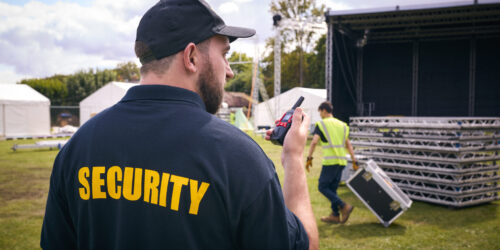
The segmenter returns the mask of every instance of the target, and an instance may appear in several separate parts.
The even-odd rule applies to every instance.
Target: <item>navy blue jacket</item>
[[[180,88],[159,85],[133,86],[119,103],[103,111],[85,123],[61,150],[54,163],[41,238],[41,247],[47,249],[308,249],[307,235],[299,219],[286,208],[278,178],[273,163],[253,140],[237,128],[206,112],[203,102],[196,93]]]

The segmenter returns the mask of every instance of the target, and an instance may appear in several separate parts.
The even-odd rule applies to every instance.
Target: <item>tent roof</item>
[[[50,105],[50,100],[46,97],[35,90],[29,86],[24,84],[0,84],[0,104],[5,104],[28,103],[45,103]]]
[[[310,94],[315,95],[319,97],[326,98],[326,89],[318,89],[310,88],[296,87],[297,91],[302,91]]]
[[[80,105],[90,103],[95,104],[95,100],[92,99],[101,99],[105,98],[104,102],[108,103],[110,101],[114,102],[117,101],[116,98],[121,99],[124,95],[121,93],[125,93],[129,88],[139,85],[136,83],[132,83],[120,82],[112,81],[114,82],[110,82],[97,90],[88,96],[80,102]],[[108,94],[102,94],[103,91]],[[112,93],[116,93],[117,92],[116,96]],[[109,100],[109,98],[112,98],[113,100]],[[117,91],[113,91],[114,88]],[[105,92],[108,91],[110,92]]]
[[[300,107],[311,117],[311,126],[313,126],[315,122],[321,119],[317,110],[319,105],[326,100],[327,93],[326,89],[319,89],[296,87],[282,93],[264,102],[257,104],[254,115],[255,126],[272,126],[277,118],[292,107],[296,102],[300,95],[305,98]]]
[[[286,95],[291,94],[297,92],[301,92],[306,93],[317,96],[322,98],[326,98],[327,92],[326,94],[326,89],[318,89],[310,88],[297,87],[293,88],[280,94],[278,97],[282,95]],[[277,97],[273,97],[268,100],[273,100]]]

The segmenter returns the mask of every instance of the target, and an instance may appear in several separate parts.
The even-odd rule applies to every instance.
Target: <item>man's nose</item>
[[[230,79],[234,77],[234,74],[229,64],[227,64],[226,69],[226,79]]]

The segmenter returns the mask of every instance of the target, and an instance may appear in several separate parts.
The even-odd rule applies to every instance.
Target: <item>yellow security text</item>
[[[198,214],[200,206],[205,196],[210,185],[209,183],[173,174],[155,171],[155,170],[130,167],[110,166],[111,167],[102,166],[95,166],[91,167],[83,166],[78,171],[78,181],[80,185],[78,189],[79,195],[82,200],[97,199],[111,199],[118,200],[123,199],[132,202],[141,201],[162,207],[168,208],[173,211],[179,211],[181,200],[189,200],[190,203],[182,206],[188,208],[188,213],[194,215]],[[181,199],[185,196],[190,198]]]

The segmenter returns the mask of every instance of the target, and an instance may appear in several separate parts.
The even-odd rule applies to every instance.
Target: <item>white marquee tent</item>
[[[50,135],[50,100],[29,86],[24,84],[0,84],[0,136],[9,137],[45,136]]]
[[[85,122],[98,113],[107,108],[110,107],[120,101],[124,96],[129,88],[138,85],[133,83],[115,82],[110,82],[87,97],[79,103],[80,111],[80,125],[84,124]]]
[[[280,96],[270,98],[268,101],[260,103],[256,106],[254,117],[254,123],[256,128],[261,127],[268,126],[272,127],[277,119],[281,118],[282,115],[293,106],[300,96],[304,96],[304,100],[300,107],[311,117],[311,128],[313,128],[314,124],[321,119],[317,110],[320,104],[326,100],[326,89],[317,89],[297,87],[278,95]],[[276,104],[278,104],[278,112],[274,112],[276,108]],[[271,113],[269,109],[273,112],[275,117],[271,117]]]

